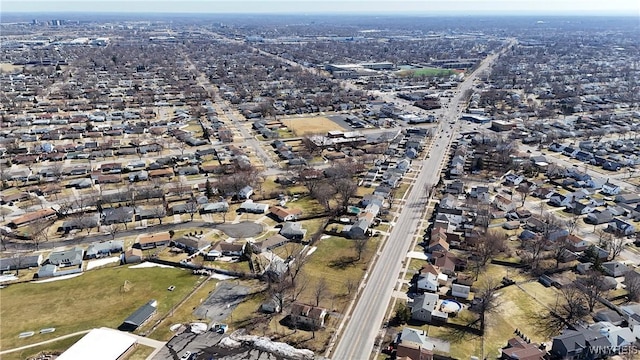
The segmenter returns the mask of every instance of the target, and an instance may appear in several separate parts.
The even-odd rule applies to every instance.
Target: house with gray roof
[[[269,208],[269,205],[265,204],[258,203],[254,203],[252,199],[248,199],[241,204],[239,210],[250,213],[261,214],[266,214]]]
[[[0,272],[5,271],[11,271],[15,270],[26,269],[34,267],[38,267],[42,264],[43,260],[42,253],[37,255],[19,256],[4,258],[0,258]]]
[[[52,252],[49,256],[47,263],[62,267],[76,266],[81,265],[83,260],[84,254],[84,250],[78,247],[74,247],[74,248],[66,250]]]
[[[113,253],[118,253],[123,252],[124,242],[120,240],[109,240],[109,241],[91,244],[88,248],[85,254],[85,258],[88,259],[98,258],[111,255]]]
[[[289,239],[294,240],[301,240],[305,237],[307,230],[302,228],[301,224],[297,222],[285,222],[280,230],[279,234]]]
[[[202,214],[211,213],[215,213],[224,212],[228,211],[229,207],[228,203],[225,201],[219,201],[221,202],[207,203],[201,206],[200,213]]]
[[[447,314],[442,312],[437,309],[437,305],[439,298],[438,294],[432,293],[426,293],[415,297],[411,306],[411,319],[426,322],[431,322],[434,320],[446,321],[448,317]]]

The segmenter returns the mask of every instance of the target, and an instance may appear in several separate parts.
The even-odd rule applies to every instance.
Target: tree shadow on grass
[[[343,270],[356,264],[357,258],[352,256],[341,256],[341,257],[331,262],[330,263],[329,265],[331,268]]]

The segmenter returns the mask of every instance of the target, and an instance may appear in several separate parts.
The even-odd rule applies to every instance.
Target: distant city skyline
[[[3,0],[0,8],[3,13],[63,13],[67,12],[106,13],[209,13],[320,14],[327,13],[340,14],[380,14],[433,15],[609,15],[640,16],[640,0],[540,0],[536,1],[522,0],[466,0],[376,1],[354,0],[341,1],[337,0],[300,0],[296,1],[268,0],[204,0],[170,1],[138,0],[133,1],[111,0],[69,0],[65,1],[45,0]]]

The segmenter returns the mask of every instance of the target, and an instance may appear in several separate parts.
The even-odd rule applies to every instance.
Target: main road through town
[[[426,159],[422,160],[420,172],[411,189],[404,199],[404,203],[387,240],[372,270],[368,273],[363,290],[351,314],[345,319],[346,323],[337,346],[330,357],[335,360],[349,360],[370,359],[375,339],[379,332],[393,291],[397,284],[403,262],[412,243],[413,236],[428,200],[425,189],[427,185],[437,184],[450,144],[454,136],[455,127],[449,124],[459,118],[462,105],[465,100],[464,93],[473,86],[475,78],[481,73],[487,70],[499,54],[492,54],[483,60],[480,66],[460,84],[451,102],[441,109],[440,123],[433,137],[431,148]]]

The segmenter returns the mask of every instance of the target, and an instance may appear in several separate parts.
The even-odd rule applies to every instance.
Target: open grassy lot
[[[297,136],[302,136],[310,134],[318,134],[325,135],[328,131],[335,130],[344,130],[344,128],[327,118],[322,116],[315,117],[304,117],[300,118],[294,117],[289,117],[282,120],[283,123]]]
[[[200,279],[186,270],[159,267],[131,269],[127,267],[121,266],[87,272],[74,278],[44,283],[27,283],[12,285],[0,291],[0,318],[2,322],[2,332],[0,336],[0,348],[7,349],[43,341],[74,332],[102,326],[117,328],[123,320],[138,308],[152,299],[158,300],[158,311],[154,318],[163,316],[192,290]],[[19,333],[27,331],[37,331],[49,327],[56,327],[55,333],[37,335],[23,339],[18,338]],[[170,285],[175,285],[175,291],[166,291]],[[124,291],[126,280],[128,291]]]
[[[432,68],[423,68],[406,70],[402,70],[397,73],[401,76],[405,76],[418,77],[422,76],[431,77],[444,77],[449,76],[456,73],[455,71],[448,69]]]

